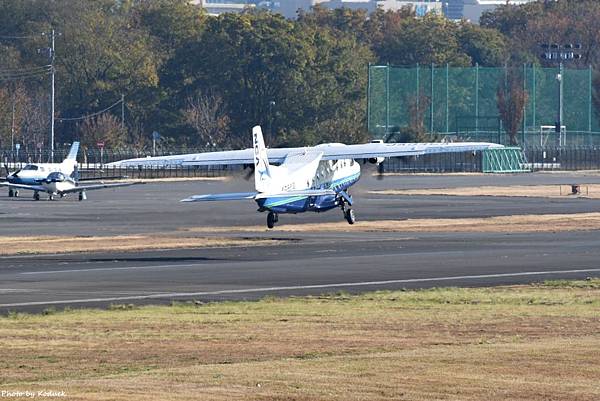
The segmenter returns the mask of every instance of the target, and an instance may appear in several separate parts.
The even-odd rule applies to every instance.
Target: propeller
[[[249,181],[252,177],[255,171],[255,166],[253,165],[247,165],[249,166],[244,166],[244,169],[248,169],[248,172],[242,177],[247,181]]]

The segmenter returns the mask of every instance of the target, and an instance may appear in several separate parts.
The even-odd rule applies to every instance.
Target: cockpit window
[[[24,171],[36,171],[38,170],[38,166],[34,165],[28,165],[23,168]]]

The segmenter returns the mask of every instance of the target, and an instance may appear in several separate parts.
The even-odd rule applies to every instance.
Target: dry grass
[[[372,293],[358,296],[339,294],[330,296],[197,305],[180,304],[169,307],[115,308],[109,311],[81,310],[34,315],[13,315],[0,319],[0,390],[63,390],[70,399],[95,400],[333,400],[370,400],[391,399],[426,400],[600,400],[600,279],[573,283],[481,289],[442,289]]]
[[[100,236],[78,237],[56,236],[8,237],[0,237],[0,255],[59,253],[102,251],[127,251],[155,249],[178,249],[204,247],[258,246],[271,245],[282,242],[268,239],[201,237],[157,235],[145,234],[144,235]]]
[[[571,195],[571,185],[541,185],[519,186],[491,186],[469,187],[430,189],[398,189],[374,191],[369,192],[373,194],[392,195],[423,195],[427,196],[432,195],[459,196],[491,196],[514,197],[543,197],[548,198],[583,197],[596,199],[600,198],[600,184],[580,184],[581,191],[581,195]]]
[[[600,213],[580,213],[576,214],[521,215],[478,218],[424,219],[359,221],[351,227],[344,221],[332,223],[318,223],[276,226],[275,231],[294,232],[326,232],[330,231],[379,232],[528,232],[549,232],[595,230],[600,230]],[[192,232],[216,233],[225,232],[265,232],[265,228],[261,226],[240,226],[236,227],[209,227],[187,228],[183,231]]]

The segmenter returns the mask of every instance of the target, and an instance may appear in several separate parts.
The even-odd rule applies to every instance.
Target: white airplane
[[[0,183],[1,186],[6,186],[9,188],[8,193],[8,197],[18,197],[20,188],[24,185],[35,185],[47,178],[50,173],[59,172],[67,176],[71,176],[74,172],[77,166],[77,161],[76,159],[80,143],[74,141],[67,156],[62,163],[50,163],[28,164],[23,168],[11,173],[6,165],[7,175],[4,179],[8,183]]]
[[[261,129],[258,125],[253,130],[253,149],[141,158],[118,161],[108,165],[115,167],[186,166],[240,165],[253,165],[255,172],[255,192],[197,195],[181,200],[187,202],[239,200],[250,199],[258,203],[258,212],[267,212],[267,228],[273,228],[278,221],[279,214],[308,212],[321,212],[340,207],[348,224],[354,224],[353,198],[347,190],[358,181],[360,176],[360,159],[376,164],[382,163],[386,157],[413,156],[437,153],[473,151],[504,147],[498,144],[473,142],[451,143],[375,143],[351,145],[332,143],[318,145],[313,147],[268,149],[265,146]]]
[[[74,142],[66,159],[61,163],[28,164],[22,169],[7,175],[6,182],[0,184],[0,186],[5,186],[9,187],[9,197],[18,197],[20,189],[33,191],[33,200],[40,200],[40,192],[48,194],[48,199],[53,200],[55,196],[63,197],[68,194],[77,193],[80,201],[87,200],[86,192],[100,189],[121,187],[139,184],[143,182],[135,182],[106,184],[102,183],[87,185],[79,185],[79,181],[76,158],[79,147],[79,142]]]

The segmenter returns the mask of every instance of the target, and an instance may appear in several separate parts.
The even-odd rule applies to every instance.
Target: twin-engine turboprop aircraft
[[[253,149],[130,159],[109,164],[116,167],[172,166],[253,165],[255,170],[255,192],[197,195],[181,200],[185,202],[214,201],[253,199],[258,205],[258,211],[267,213],[267,226],[272,229],[278,221],[279,214],[308,212],[322,212],[338,207],[342,210],[345,219],[352,225],[355,221],[352,198],[347,190],[360,179],[360,159],[376,164],[383,162],[386,157],[413,156],[437,153],[474,151],[492,148],[502,148],[499,144],[466,142],[460,143],[376,143],[349,145],[331,143],[312,147],[268,149],[265,146],[261,129],[258,125],[252,129],[253,141]]]
[[[12,173],[7,173],[6,182],[0,183],[0,186],[6,186],[9,188],[8,197],[18,197],[21,189],[33,191],[33,200],[40,200],[40,193],[48,193],[48,200],[53,200],[55,196],[63,197],[68,194],[77,193],[80,201],[87,199],[86,191],[108,188],[123,187],[142,183],[140,182],[118,183],[108,184],[103,183],[88,185],[79,185],[79,177],[76,159],[79,147],[79,142],[74,142],[65,160],[61,163],[28,164],[23,168]]]

